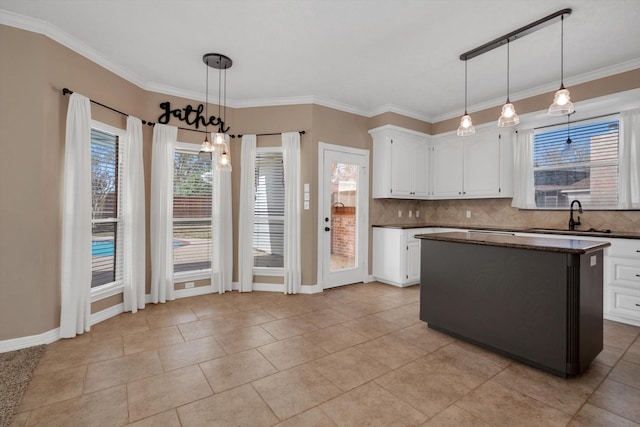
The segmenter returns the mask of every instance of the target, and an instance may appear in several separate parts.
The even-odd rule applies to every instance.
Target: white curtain
[[[240,204],[239,209],[238,268],[239,292],[248,292],[252,291],[253,275],[253,239],[254,217],[255,183],[256,135],[243,135],[242,140],[241,163]]]
[[[63,186],[64,190],[62,236],[61,297],[60,337],[69,338],[90,330],[91,247],[92,224],[91,197],[91,112],[89,99],[76,93],[72,93],[69,100],[66,122],[65,151]]]
[[[532,128],[527,130],[518,130],[516,141],[516,145],[514,148],[514,195],[511,206],[522,209],[536,209],[534,183],[533,160],[534,132]]]
[[[285,185],[284,220],[285,228],[284,259],[284,276],[285,294],[296,294],[300,289],[301,280],[300,225],[301,214],[300,197],[301,190],[300,182],[301,178],[300,171],[300,134],[296,132],[282,133],[284,181]]]
[[[173,215],[173,166],[175,147],[177,136],[177,127],[155,124],[153,134],[151,189],[150,240],[151,248],[151,302],[156,303],[174,299],[172,231]]]
[[[218,162],[221,152],[214,150],[212,157],[213,174],[212,179],[212,220],[211,225],[212,229],[211,272],[211,283],[212,287],[218,286],[218,292],[223,293],[232,289],[233,250],[232,215],[231,171],[218,169]],[[227,146],[227,153],[231,158],[229,136],[225,134]],[[215,135],[210,134],[211,141]]]
[[[640,109],[621,112],[620,125],[620,148],[619,157],[620,161],[619,166],[619,208],[624,209],[640,209]]]
[[[145,199],[143,154],[142,137],[142,124],[140,119],[130,116],[127,119],[127,130],[123,172],[124,177],[123,200],[123,228],[124,232],[123,259],[124,301],[124,309],[134,313],[139,309],[143,309],[145,304]]]

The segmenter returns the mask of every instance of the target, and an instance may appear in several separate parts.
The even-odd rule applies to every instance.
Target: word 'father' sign
[[[229,127],[225,128],[225,124],[219,117],[211,116],[207,118],[202,114],[204,110],[204,105],[200,104],[195,108],[189,105],[181,109],[180,108],[172,109],[169,101],[165,101],[160,104],[160,107],[163,111],[158,119],[158,123],[164,124],[168,124],[171,118],[174,117],[181,121],[185,122],[190,125],[194,125],[197,130],[201,124],[204,127],[209,125],[218,127],[219,131],[226,133],[230,129]]]

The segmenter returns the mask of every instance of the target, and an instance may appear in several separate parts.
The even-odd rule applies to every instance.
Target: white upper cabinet
[[[373,139],[373,198],[430,199],[491,198],[513,197],[513,152],[511,131],[501,132],[493,128],[479,129],[475,135],[464,137],[453,136],[435,137],[390,125],[386,125],[369,131]]]
[[[451,136],[433,143],[431,165],[433,187],[431,193],[431,198],[445,198],[449,199],[464,198],[482,198],[513,197],[513,173],[511,132],[505,132],[501,133],[494,129],[481,129],[474,135],[465,137]]]
[[[463,196],[463,147],[461,139],[452,139],[439,142],[433,144],[432,151],[432,177],[433,187],[432,196],[438,198],[458,198]]]
[[[390,125],[386,125],[369,131],[373,139],[373,198],[383,198],[424,199],[429,197],[429,154],[428,135]]]

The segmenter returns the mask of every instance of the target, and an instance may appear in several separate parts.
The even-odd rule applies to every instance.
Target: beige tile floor
[[[604,322],[604,350],[580,378],[561,379],[428,329],[418,318],[419,287],[401,289],[376,282],[337,288],[320,294],[287,296],[268,292],[216,294],[183,299],[160,305],[149,305],[137,314],[123,314],[94,326],[89,334],[49,344],[14,419],[14,426],[272,426],[625,426],[640,426],[640,328],[608,321]]]

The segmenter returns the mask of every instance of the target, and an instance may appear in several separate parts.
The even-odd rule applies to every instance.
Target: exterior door
[[[368,247],[369,151],[321,143],[319,155],[321,165],[320,169],[319,202],[319,284],[326,288],[361,282],[366,279],[368,264]]]

